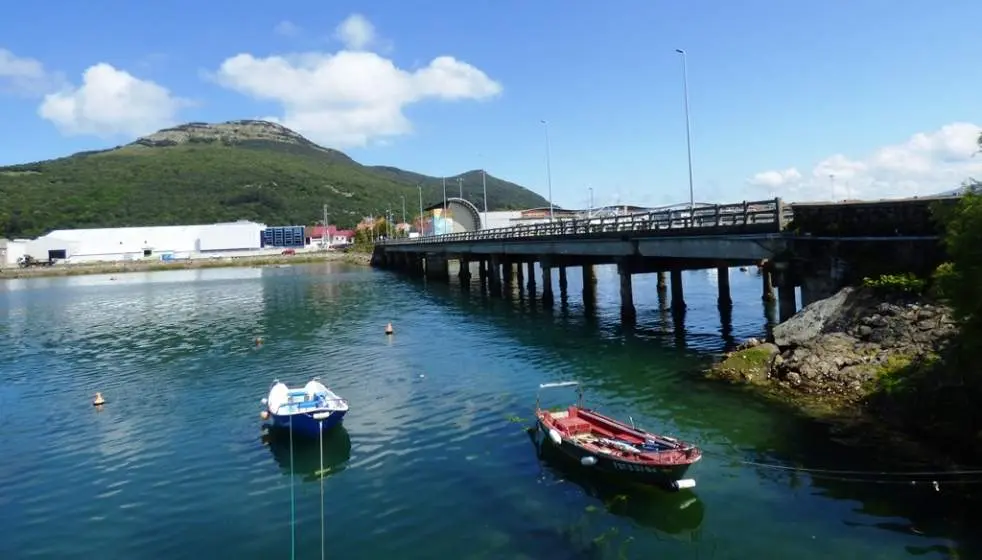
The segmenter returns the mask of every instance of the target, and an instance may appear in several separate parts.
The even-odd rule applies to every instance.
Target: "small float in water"
[[[261,401],[265,407],[261,416],[272,420],[272,426],[278,428],[291,429],[296,433],[315,438],[323,431],[328,430],[342,423],[344,417],[349,409],[347,402],[319,381],[316,376],[301,389],[292,389],[278,380],[274,380],[267,397]]]
[[[616,420],[583,406],[583,393],[576,381],[540,384],[540,389],[563,387],[578,387],[578,403],[560,411],[541,410],[538,395],[536,401],[537,427],[547,435],[547,439],[566,455],[579,462],[582,466],[615,475],[628,481],[654,485],[676,490],[695,487],[695,481],[684,477],[690,466],[702,459],[702,452],[696,446],[670,437],[653,434]]]

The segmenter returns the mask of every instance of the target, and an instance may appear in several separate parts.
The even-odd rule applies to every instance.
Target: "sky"
[[[976,156],[982,121],[982,38],[973,22],[982,21],[982,3],[977,0],[823,0],[740,0],[577,2],[553,0],[278,1],[140,2],[105,0],[10,3],[0,22],[0,165],[34,161],[120,145],[175,123],[259,118],[278,122],[366,164],[391,165],[439,177],[481,168],[547,196],[567,208],[609,204],[664,205],[690,201],[684,85],[688,86],[694,201],[731,202],[779,197],[791,201],[918,196],[945,191],[982,174],[982,154]]]

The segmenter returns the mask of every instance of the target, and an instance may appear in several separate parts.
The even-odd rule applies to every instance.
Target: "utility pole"
[[[328,229],[328,207],[326,203],[323,206],[323,229],[321,243],[322,248],[326,248],[330,246],[330,235]]]
[[[422,237],[424,225],[423,211],[422,192],[421,185],[417,184],[418,191],[419,195],[419,221],[418,232]]]
[[[539,121],[544,125],[545,136],[546,152],[547,175],[549,206],[549,221],[553,222],[553,206],[551,172],[551,152],[549,135],[548,122],[544,119]]]
[[[443,185],[443,211],[442,220],[444,224],[446,224],[447,214],[447,200],[446,181],[446,177],[443,177],[442,183]],[[434,227],[435,225],[435,219],[434,221]]]
[[[459,198],[463,199],[462,181],[463,181],[462,177],[458,177],[459,194]]]
[[[482,181],[484,204],[484,228],[488,227],[487,223],[488,213],[487,185],[486,182],[486,170],[482,169]]]
[[[407,223],[406,220],[406,203],[405,196],[401,194],[402,204],[402,223]]]
[[[689,108],[689,101],[687,75],[686,52],[681,49],[676,49],[676,52],[681,55],[683,80],[684,106],[686,125],[686,138],[688,161],[689,184],[690,196],[690,219],[692,219],[694,211],[694,199],[693,176],[692,166],[691,143]]]

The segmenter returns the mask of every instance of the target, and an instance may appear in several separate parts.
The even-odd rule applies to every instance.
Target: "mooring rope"
[[[873,471],[851,470],[841,470],[817,468],[800,467],[770,463],[762,463],[746,460],[741,462],[748,465],[781,470],[823,474],[844,475],[892,476],[923,476],[927,477],[950,476],[982,475],[982,469],[939,471]]]
[[[320,521],[321,527],[321,560],[324,560],[325,556],[325,545],[324,500],[324,483],[323,450],[323,420],[319,420],[319,435],[320,469],[320,485],[321,517]]]
[[[295,560],[295,504],[294,481],[294,460],[293,437],[292,422],[293,416],[291,414],[289,424],[289,438],[290,460],[290,486],[291,508],[291,560]]]

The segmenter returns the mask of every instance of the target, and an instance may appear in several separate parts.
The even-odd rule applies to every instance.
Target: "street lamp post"
[[[457,182],[458,180],[459,192],[459,198],[463,199],[462,181],[463,181],[462,177],[458,177]]]
[[[588,187],[589,193],[589,204],[588,217],[592,219],[592,212],[594,208],[594,197],[593,195],[594,191],[592,186]]]
[[[423,224],[424,220],[423,215],[422,189],[421,185],[417,184],[418,191],[419,197],[419,233],[422,237],[423,229]]]
[[[691,139],[689,109],[689,100],[687,78],[686,52],[681,49],[676,49],[676,53],[680,54],[682,65],[683,88],[684,96],[684,107],[686,123],[686,136],[689,180],[690,202],[690,220],[694,211],[694,199],[693,176],[691,146]]]
[[[402,223],[406,223],[406,203],[405,196],[401,194],[402,204]]]
[[[441,216],[444,224],[446,224],[447,214],[447,200],[446,181],[446,177],[443,177],[443,215]],[[435,227],[435,220],[434,225]]]
[[[486,175],[486,170],[482,169],[482,183],[484,203],[484,228],[487,228],[488,208],[487,190]]]
[[[548,185],[549,211],[549,217],[551,223],[554,217],[552,192],[551,171],[551,153],[548,126],[548,122],[544,120],[539,121],[544,125],[546,146],[547,181]]]

